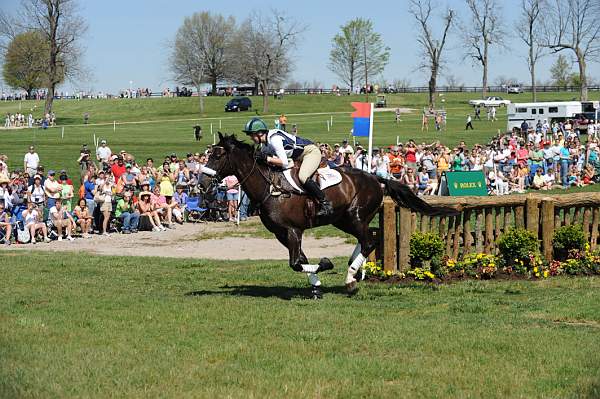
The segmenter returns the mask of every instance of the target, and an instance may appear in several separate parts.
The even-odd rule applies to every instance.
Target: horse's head
[[[214,146],[208,160],[207,167],[214,169],[219,177],[223,177],[233,175],[243,167],[246,162],[250,168],[253,160],[254,147],[237,139],[234,135],[224,135],[219,132],[219,142]]]

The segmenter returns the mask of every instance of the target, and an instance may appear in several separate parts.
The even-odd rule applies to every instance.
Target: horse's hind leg
[[[341,230],[350,234],[357,238],[358,242],[348,262],[349,265],[345,282],[347,290],[351,294],[355,292],[357,288],[357,274],[366,260],[369,254],[374,248],[374,243],[368,231],[368,222],[366,222],[355,215],[352,215],[347,218],[342,218],[333,225]]]

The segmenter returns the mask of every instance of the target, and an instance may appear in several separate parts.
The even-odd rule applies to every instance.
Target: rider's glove
[[[268,155],[265,153],[261,151],[257,151],[254,156],[257,162],[260,163],[264,164],[266,165],[268,163],[267,160]]]

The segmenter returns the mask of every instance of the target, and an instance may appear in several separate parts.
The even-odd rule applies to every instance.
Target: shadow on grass
[[[283,300],[290,300],[294,298],[310,298],[310,287],[300,288],[285,286],[260,286],[254,285],[232,286],[226,285],[221,286],[219,290],[202,290],[187,292],[184,296],[204,296],[221,295],[240,296],[266,298],[271,298],[276,297]],[[345,286],[321,287],[323,295],[331,294],[348,295]]]

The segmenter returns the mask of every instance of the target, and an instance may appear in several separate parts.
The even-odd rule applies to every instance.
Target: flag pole
[[[370,102],[370,112],[369,129],[368,150],[368,170],[370,173],[371,169],[372,152],[373,120],[373,116],[374,104]]]

